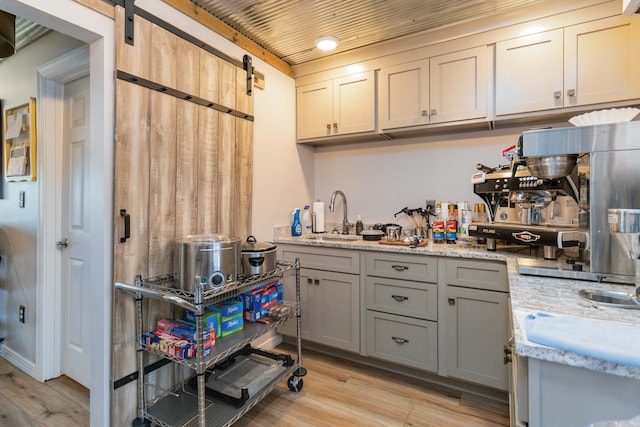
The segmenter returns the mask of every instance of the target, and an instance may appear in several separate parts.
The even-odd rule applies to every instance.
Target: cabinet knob
[[[567,95],[570,96],[575,96],[576,92],[575,89],[570,89],[568,90],[567,91]]]
[[[326,127],[329,132],[331,129],[331,124],[327,124]]]
[[[392,336],[392,340],[393,340],[398,343],[401,344],[409,343],[409,340],[400,337]]]
[[[312,284],[313,281],[312,278],[307,278],[307,282],[308,284]]]
[[[320,280],[319,279],[315,279],[314,281],[315,285],[319,285],[320,284]]]
[[[422,109],[421,114],[423,117],[428,117],[428,113],[427,110],[423,110]]]
[[[438,115],[437,114],[437,110],[435,109],[431,109],[430,113],[431,115],[432,116]]]
[[[451,305],[455,305],[455,298],[448,298],[448,304]]]
[[[338,128],[338,124],[337,123],[333,123],[333,127],[336,131]]]
[[[391,295],[391,297],[395,300],[400,302],[408,300],[409,298],[405,296],[399,295]]]
[[[553,94],[553,95],[555,99],[559,99],[561,96],[561,91],[555,91]]]
[[[408,270],[409,267],[400,265],[393,265],[391,266],[394,270],[399,271],[403,271]]]

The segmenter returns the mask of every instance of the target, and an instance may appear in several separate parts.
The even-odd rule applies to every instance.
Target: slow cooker
[[[276,269],[276,245],[268,242],[258,242],[254,236],[249,236],[244,244],[242,244],[242,270],[244,275],[248,276],[268,273]]]
[[[188,291],[194,291],[197,284],[201,283],[205,284],[205,289],[217,289],[228,283],[238,281],[240,272],[241,244],[240,238],[219,234],[185,235],[176,239],[176,271],[179,275],[178,282],[179,288]]]

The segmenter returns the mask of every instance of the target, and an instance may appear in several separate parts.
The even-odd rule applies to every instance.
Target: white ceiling
[[[225,0],[189,0],[195,5],[203,9],[287,63],[292,66],[313,60],[327,55],[315,47],[315,40],[322,36],[332,36],[339,39],[339,47],[330,53],[338,53],[381,42],[469,20],[504,12],[535,3],[541,0]]]

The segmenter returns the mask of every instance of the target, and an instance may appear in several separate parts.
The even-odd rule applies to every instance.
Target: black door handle
[[[119,238],[121,243],[127,242],[125,241],[130,238],[130,216],[126,211],[126,209],[120,209],[120,216],[124,218],[124,237]]]

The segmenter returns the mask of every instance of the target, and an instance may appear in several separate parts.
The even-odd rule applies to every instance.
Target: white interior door
[[[88,388],[90,384],[91,301],[89,301],[90,273],[89,243],[90,239],[89,217],[90,209],[87,191],[89,184],[89,77],[87,76],[64,84],[63,157],[62,236],[58,246],[61,251],[61,291],[62,295],[61,346],[61,371],[66,375]]]

